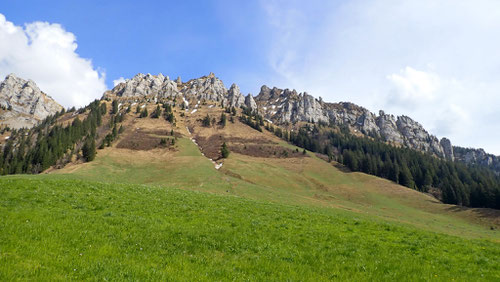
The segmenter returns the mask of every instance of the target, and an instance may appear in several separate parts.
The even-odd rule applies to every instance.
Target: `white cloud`
[[[416,70],[410,67],[407,67],[398,73],[392,74],[387,76],[387,79],[393,83],[394,87],[392,91],[391,90],[390,102],[413,106],[419,103],[427,103],[432,101],[435,99],[435,95],[440,85],[440,78],[435,74]]]
[[[313,1],[306,7],[299,1],[266,1],[261,3],[263,10],[268,16],[269,32],[267,36],[268,45],[269,65],[275,76],[269,76],[272,81],[266,83],[308,92],[329,101],[352,101],[375,112],[382,109],[390,113],[407,115],[420,122],[432,133],[439,137],[448,136],[454,144],[463,146],[484,147],[487,151],[500,154],[500,110],[500,51],[500,2],[493,0],[466,1],[462,0],[431,0],[411,1],[365,0],[326,3]]]
[[[113,85],[116,86],[121,83],[126,81],[124,77],[121,77],[115,80],[113,80]]]
[[[100,97],[106,89],[104,72],[99,71],[94,69],[91,60],[80,57],[76,52],[77,47],[75,35],[65,30],[61,25],[44,22],[35,22],[27,24],[23,27],[15,25],[11,22],[7,21],[4,15],[0,14],[0,62],[0,75],[3,79],[8,73],[14,73],[18,76],[27,79],[32,79],[39,86],[41,90],[48,94],[65,107],[76,106],[84,106],[94,99]]]

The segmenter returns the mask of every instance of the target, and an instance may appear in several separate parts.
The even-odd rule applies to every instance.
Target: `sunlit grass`
[[[26,279],[31,280],[75,279],[110,280],[246,280],[391,280],[497,280],[500,274],[500,244],[488,241],[463,238],[424,231],[401,224],[374,220],[369,217],[335,209],[285,205],[192,191],[145,185],[101,183],[66,179],[50,176],[18,176],[0,178],[0,280]]]

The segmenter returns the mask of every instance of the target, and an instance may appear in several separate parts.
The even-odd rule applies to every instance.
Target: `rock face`
[[[245,98],[245,106],[249,108],[253,111],[257,111],[257,105],[252,95],[250,94],[248,94]]]
[[[498,173],[500,173],[500,157],[487,153],[482,149],[466,148],[454,146],[453,149],[455,161],[456,160],[470,164],[471,164],[489,167]]]
[[[445,158],[449,160],[454,161],[455,158],[454,153],[453,147],[450,140],[446,138],[442,138],[440,142],[444,152]]]
[[[151,96],[164,98],[177,95],[178,91],[177,82],[170,80],[168,76],[166,77],[161,74],[156,76],[149,74],[146,75],[142,74],[138,74],[131,79],[129,79],[124,82],[119,84],[110,92],[109,91],[105,93],[105,96],[113,94],[117,96],[130,98],[135,97]]]
[[[245,98],[240,92],[240,88],[236,84],[232,84],[232,85],[228,92],[227,99],[230,107],[239,107],[245,104]]]
[[[10,73],[0,85],[0,125],[4,126],[8,126],[12,128],[32,127],[45,118],[62,110],[64,108],[56,102],[49,96],[42,92],[32,80],[25,80]]]
[[[406,116],[394,116],[381,111],[377,115],[362,107],[349,102],[329,103],[324,102],[321,98],[317,99],[307,93],[297,93],[297,91],[288,89],[270,88],[265,85],[261,87],[259,94],[255,97],[249,94],[245,97],[241,94],[240,89],[236,84],[232,84],[229,90],[225,88],[224,83],[212,73],[208,75],[183,83],[179,77],[175,82],[160,74],[156,76],[140,74],[108,91],[104,96],[113,96],[125,99],[136,99],[140,97],[161,98],[172,98],[181,97],[185,104],[186,108],[192,107],[196,108],[203,101],[221,102],[225,105],[238,108],[243,106],[257,112],[267,120],[279,125],[292,124],[299,122],[321,122],[346,127],[355,133],[381,139],[398,146],[404,146],[453,161],[455,159],[469,163],[486,164],[492,166],[498,165],[498,171],[500,172],[500,159],[481,150],[457,148],[452,146],[451,141],[445,138],[440,140],[426,131],[421,124]]]
[[[347,126],[356,132],[373,137],[379,137],[386,141],[396,144],[406,146],[410,148],[433,154],[439,157],[445,157],[445,152],[443,146],[435,136],[431,135],[417,122],[406,116],[395,116],[386,114],[381,110],[377,116],[366,109],[351,103],[342,102],[338,103],[326,103],[313,97],[306,93],[298,93],[294,90],[273,88],[273,89],[263,85],[259,94],[256,98],[258,110],[264,117],[278,124],[302,122],[323,122],[341,126]],[[453,159],[451,151],[450,159]]]

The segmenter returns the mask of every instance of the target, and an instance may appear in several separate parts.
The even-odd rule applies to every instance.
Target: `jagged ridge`
[[[180,97],[184,100],[186,109],[191,105],[195,105],[204,100],[220,102],[227,106],[234,107],[244,106],[256,111],[270,122],[280,125],[301,122],[323,122],[341,126],[347,126],[353,131],[366,136],[377,137],[397,146],[404,146],[450,160],[459,160],[463,162],[487,165],[500,163],[498,158],[478,150],[465,153],[463,149],[457,154],[449,139],[445,138],[439,139],[425,130],[422,125],[407,116],[394,116],[381,111],[377,115],[362,107],[349,102],[332,103],[324,102],[321,98],[317,99],[307,93],[298,93],[294,90],[274,88],[262,86],[259,94],[255,97],[250,94],[244,96],[236,84],[232,84],[227,90],[223,82],[212,73],[208,75],[182,83],[180,78],[174,81],[167,76],[146,74],[139,74],[105,93],[103,97],[115,97],[123,99],[137,99],[142,96],[152,99],[173,98]]]

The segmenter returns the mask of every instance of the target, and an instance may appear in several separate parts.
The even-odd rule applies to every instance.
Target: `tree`
[[[221,153],[223,158],[227,158],[229,156],[230,152],[225,142],[222,145],[221,149]]]
[[[227,122],[227,119],[225,114],[223,112],[221,115],[220,124],[223,126],[221,127],[225,127]]]
[[[111,114],[115,114],[118,113],[118,102],[117,100],[113,100],[112,103],[112,107]]]
[[[93,161],[95,158],[96,152],[95,139],[89,136],[84,144],[82,148],[82,154],[84,158],[87,162]]]
[[[211,123],[211,120],[209,115],[208,114],[203,118],[202,123],[202,125],[206,127],[210,127]]]
[[[148,116],[148,114],[147,107],[143,107],[145,108],[141,111],[140,116],[140,118],[143,118]]]
[[[156,108],[151,115],[151,118],[159,118],[161,115],[162,111],[159,105],[158,104]]]
[[[414,188],[415,183],[414,183],[412,175],[407,165],[405,164],[404,164],[400,167],[399,176],[399,183],[404,186],[411,188]]]

